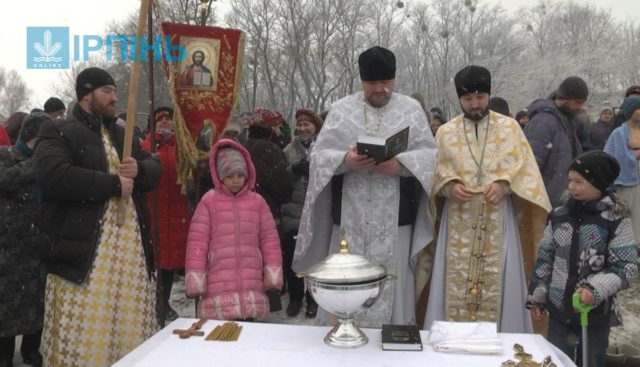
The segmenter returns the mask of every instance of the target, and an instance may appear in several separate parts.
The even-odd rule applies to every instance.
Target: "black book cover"
[[[423,349],[421,338],[417,325],[406,325],[384,324],[382,327],[382,350],[397,350],[418,351],[422,351]]]
[[[405,150],[408,146],[409,126],[393,131],[388,137],[381,137],[359,136],[357,140],[357,150],[358,154],[365,155],[374,158],[377,163],[387,160],[392,157]]]

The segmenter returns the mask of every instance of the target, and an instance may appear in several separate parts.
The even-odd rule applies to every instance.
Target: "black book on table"
[[[406,325],[384,324],[382,327],[382,350],[409,351],[422,351],[423,349],[421,338],[417,325]]]
[[[386,137],[358,136],[356,147],[358,154],[365,155],[374,158],[377,163],[387,160],[392,157],[405,150],[408,146],[409,126],[407,126],[394,131]]]

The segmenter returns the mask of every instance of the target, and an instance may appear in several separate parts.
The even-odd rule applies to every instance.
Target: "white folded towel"
[[[458,322],[434,321],[430,330],[429,339],[427,343],[432,345],[435,351],[440,352],[470,354],[501,354],[504,349],[501,341],[498,336],[496,323],[482,322]]]

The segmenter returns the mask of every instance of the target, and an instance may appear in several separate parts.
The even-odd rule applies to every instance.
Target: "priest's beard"
[[[97,117],[101,117],[104,120],[111,120],[115,118],[116,114],[116,101],[113,101],[106,104],[100,102],[96,97],[92,95],[89,102],[89,106],[92,114]]]
[[[463,107],[464,117],[469,119],[475,122],[478,122],[488,115],[489,111],[489,107],[487,107],[483,109],[472,109],[468,111],[464,110],[464,108]]]
[[[380,92],[373,92],[365,96],[368,103],[372,106],[376,108],[380,108],[388,104],[391,97],[392,91],[385,88]]]

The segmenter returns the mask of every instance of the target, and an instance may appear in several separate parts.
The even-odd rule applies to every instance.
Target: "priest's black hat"
[[[484,92],[491,94],[491,74],[487,69],[481,66],[470,65],[457,72],[454,78],[454,83],[458,97],[461,97],[469,93]]]
[[[361,81],[378,81],[395,79],[396,65],[395,55],[388,49],[379,46],[375,46],[363,52],[359,56],[358,62]]]

